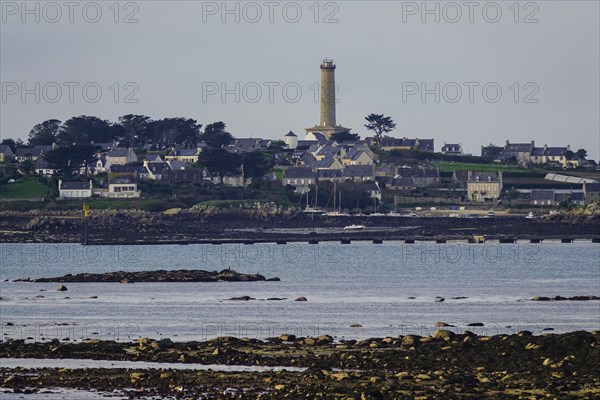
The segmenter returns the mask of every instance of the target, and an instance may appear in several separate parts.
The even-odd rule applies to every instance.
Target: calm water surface
[[[590,243],[556,244],[417,244],[413,245],[354,243],[350,245],[329,244],[319,245],[297,244],[291,245],[88,246],[53,244],[0,244],[0,271],[0,286],[0,326],[2,336],[32,340],[67,339],[74,341],[89,338],[128,340],[141,336],[168,337],[174,340],[201,340],[224,335],[264,338],[289,333],[300,335],[332,334],[339,338],[362,338],[432,333],[436,320],[453,324],[458,332],[468,329],[480,334],[510,333],[525,329],[540,333],[549,328],[556,332],[600,329],[600,302],[531,302],[533,296],[600,295],[600,245]],[[244,273],[260,273],[268,277],[278,276],[282,282],[217,283],[69,283],[67,292],[56,292],[57,284],[11,282],[16,278],[61,276],[69,273],[174,269],[196,269],[219,270],[229,267]],[[246,295],[256,298],[248,302],[229,301],[228,298]],[[479,321],[485,326],[474,328],[465,325]],[[299,296],[307,296],[308,302],[292,301]],[[444,297],[445,302],[434,302],[436,296]],[[265,300],[274,297],[287,299],[279,301]]]

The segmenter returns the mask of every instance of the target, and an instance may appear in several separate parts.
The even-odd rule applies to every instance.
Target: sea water
[[[89,338],[108,340],[132,340],[139,337],[170,338],[175,341],[205,340],[220,336],[267,338],[285,333],[306,336],[329,334],[339,340],[432,333],[438,320],[455,326],[448,329],[458,332],[468,329],[478,334],[514,333],[524,329],[539,333],[600,329],[600,301],[565,301],[535,302],[530,299],[536,296],[555,296],[600,295],[600,245],[589,243],[500,244],[430,243],[405,244],[392,242],[379,245],[359,242],[350,244],[308,244],[93,246],[66,244],[0,244],[0,337],[35,341],[61,340],[74,342]],[[221,270],[226,268],[280,278],[280,282],[160,283],[66,283],[67,292],[56,291],[57,283],[13,282],[22,277],[41,278],[88,272],[133,271],[188,269]],[[234,302],[229,298],[249,295],[256,300]],[[307,302],[293,301],[300,296],[307,297]],[[484,326],[467,326],[479,322]]]

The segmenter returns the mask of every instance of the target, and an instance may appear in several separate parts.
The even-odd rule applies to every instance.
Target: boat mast
[[[333,209],[335,212],[336,208],[336,183],[334,179],[333,199]]]

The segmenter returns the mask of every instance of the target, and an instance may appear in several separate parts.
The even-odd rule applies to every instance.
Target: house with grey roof
[[[549,206],[555,206],[555,193],[554,189],[532,189],[530,196],[530,204],[537,206],[537,205],[542,206],[544,205]]]
[[[440,175],[438,169],[429,169],[421,167],[415,167],[411,168],[398,168],[397,175],[402,178],[407,178],[412,179],[414,184],[418,187],[423,187],[432,186],[440,183]]]
[[[463,151],[461,143],[455,144],[457,143],[445,143],[444,141],[444,146],[442,146],[442,151],[441,149],[442,154],[458,156],[463,155]]]
[[[316,150],[312,151],[312,153],[317,161],[328,159],[336,159],[340,160],[344,157],[346,153],[344,148],[340,146],[322,145],[323,146],[318,146]]]
[[[138,161],[138,157],[131,147],[129,148],[115,148],[111,150],[107,154],[106,158],[111,166],[116,165],[123,165],[136,162]]]
[[[164,162],[160,163],[145,163],[144,166],[148,172],[148,178],[152,180],[161,180],[164,173],[171,169],[168,163]]]
[[[509,161],[513,160],[522,165],[530,163],[531,154],[535,146],[534,140],[529,143],[511,143],[507,140],[502,154],[503,160]]]
[[[582,206],[586,204],[585,199],[585,194],[580,190],[576,190],[578,191],[573,191],[569,193],[559,192],[554,194],[554,202],[557,206],[561,203],[566,202],[574,206]]]
[[[14,158],[19,162],[23,162],[28,160],[35,161],[39,158],[44,154],[52,150],[52,145],[38,145],[31,147],[17,148],[15,152]]]
[[[174,160],[166,162],[169,164],[171,170],[183,170],[188,169],[191,163],[187,161]]]
[[[164,158],[167,162],[176,160],[179,161],[186,161],[192,163],[198,162],[202,149],[203,148],[195,148],[193,149],[174,149]],[[156,161],[152,162],[156,164]]]
[[[340,170],[344,167],[343,166],[339,160],[338,158],[327,158],[323,159],[314,161],[311,165],[311,168],[316,171],[316,170],[329,169]]]
[[[396,165],[392,163],[385,163],[387,164],[382,164],[376,171],[376,177],[394,177],[396,174]]]
[[[149,178],[149,174],[148,170],[145,166],[133,165],[116,165],[112,166],[109,174],[109,178],[120,176],[125,176],[132,175],[139,179],[145,179]]]
[[[414,183],[413,179],[409,178],[402,178],[398,176],[393,178],[392,178],[387,185],[388,188],[392,190],[412,190],[416,188],[416,186]]]
[[[488,146],[481,146],[481,157],[491,159],[495,162],[501,162],[504,158],[504,147],[500,146],[497,146],[493,144],[489,144]]]
[[[467,186],[468,200],[479,202],[492,201],[499,198],[502,192],[503,186],[502,171],[496,172],[489,172],[469,171]]]
[[[38,157],[36,161],[35,169],[35,173],[39,175],[46,176],[52,176],[56,174],[57,174],[58,170],[53,166],[46,162],[43,157]]]
[[[284,170],[282,181],[283,186],[291,185],[292,186],[305,186],[314,185],[316,182],[317,175],[311,168],[307,167],[290,167]]]
[[[4,144],[0,144],[0,162],[5,162],[9,160],[10,158],[14,158],[14,154],[12,150],[9,145]]]
[[[382,138],[381,145],[381,149],[385,151],[396,150],[414,150],[424,152],[434,152],[434,139],[420,139],[418,138],[412,139],[404,137],[405,138],[395,138],[387,136]],[[369,138],[370,144],[374,143],[374,138]]]
[[[348,165],[374,165],[374,157],[371,155],[373,154],[369,149],[368,151],[362,147],[352,147],[342,158],[342,163],[347,166]]]
[[[570,145],[563,147],[549,147],[546,144],[542,147],[534,147],[530,157],[530,162],[534,164],[547,164],[553,166],[565,168],[576,168],[579,164],[579,159],[575,158],[571,159],[572,160],[567,159],[566,154],[570,149]]]
[[[162,175],[161,182],[167,184],[177,184],[202,183],[205,179],[209,178],[204,169],[196,168],[192,168],[190,169],[173,169],[166,171]]]
[[[588,204],[600,201],[600,183],[598,182],[593,182],[591,183],[584,183],[582,188],[584,193],[585,201]]]
[[[109,179],[108,188],[100,189],[93,189],[94,196],[111,199],[126,198],[138,198],[142,195],[138,188],[136,175],[131,175],[127,176],[118,176]]]
[[[59,180],[58,184],[59,194],[59,198],[67,199],[88,198],[92,197],[93,184],[91,180],[87,182],[71,182]]]
[[[344,179],[342,170],[338,169],[320,169],[316,171],[318,180],[320,181],[339,182],[343,182]]]
[[[343,168],[343,176],[346,181],[350,180],[355,182],[374,181],[375,177],[375,170],[374,165],[349,165]]]

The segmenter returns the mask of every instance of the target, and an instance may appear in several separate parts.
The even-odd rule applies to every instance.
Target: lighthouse
[[[332,134],[339,132],[350,132],[350,129],[340,126],[336,124],[336,93],[335,72],[336,66],[332,59],[324,59],[320,66],[321,75],[320,108],[320,120],[319,125],[306,129],[307,136],[312,137],[322,135],[329,139]]]

